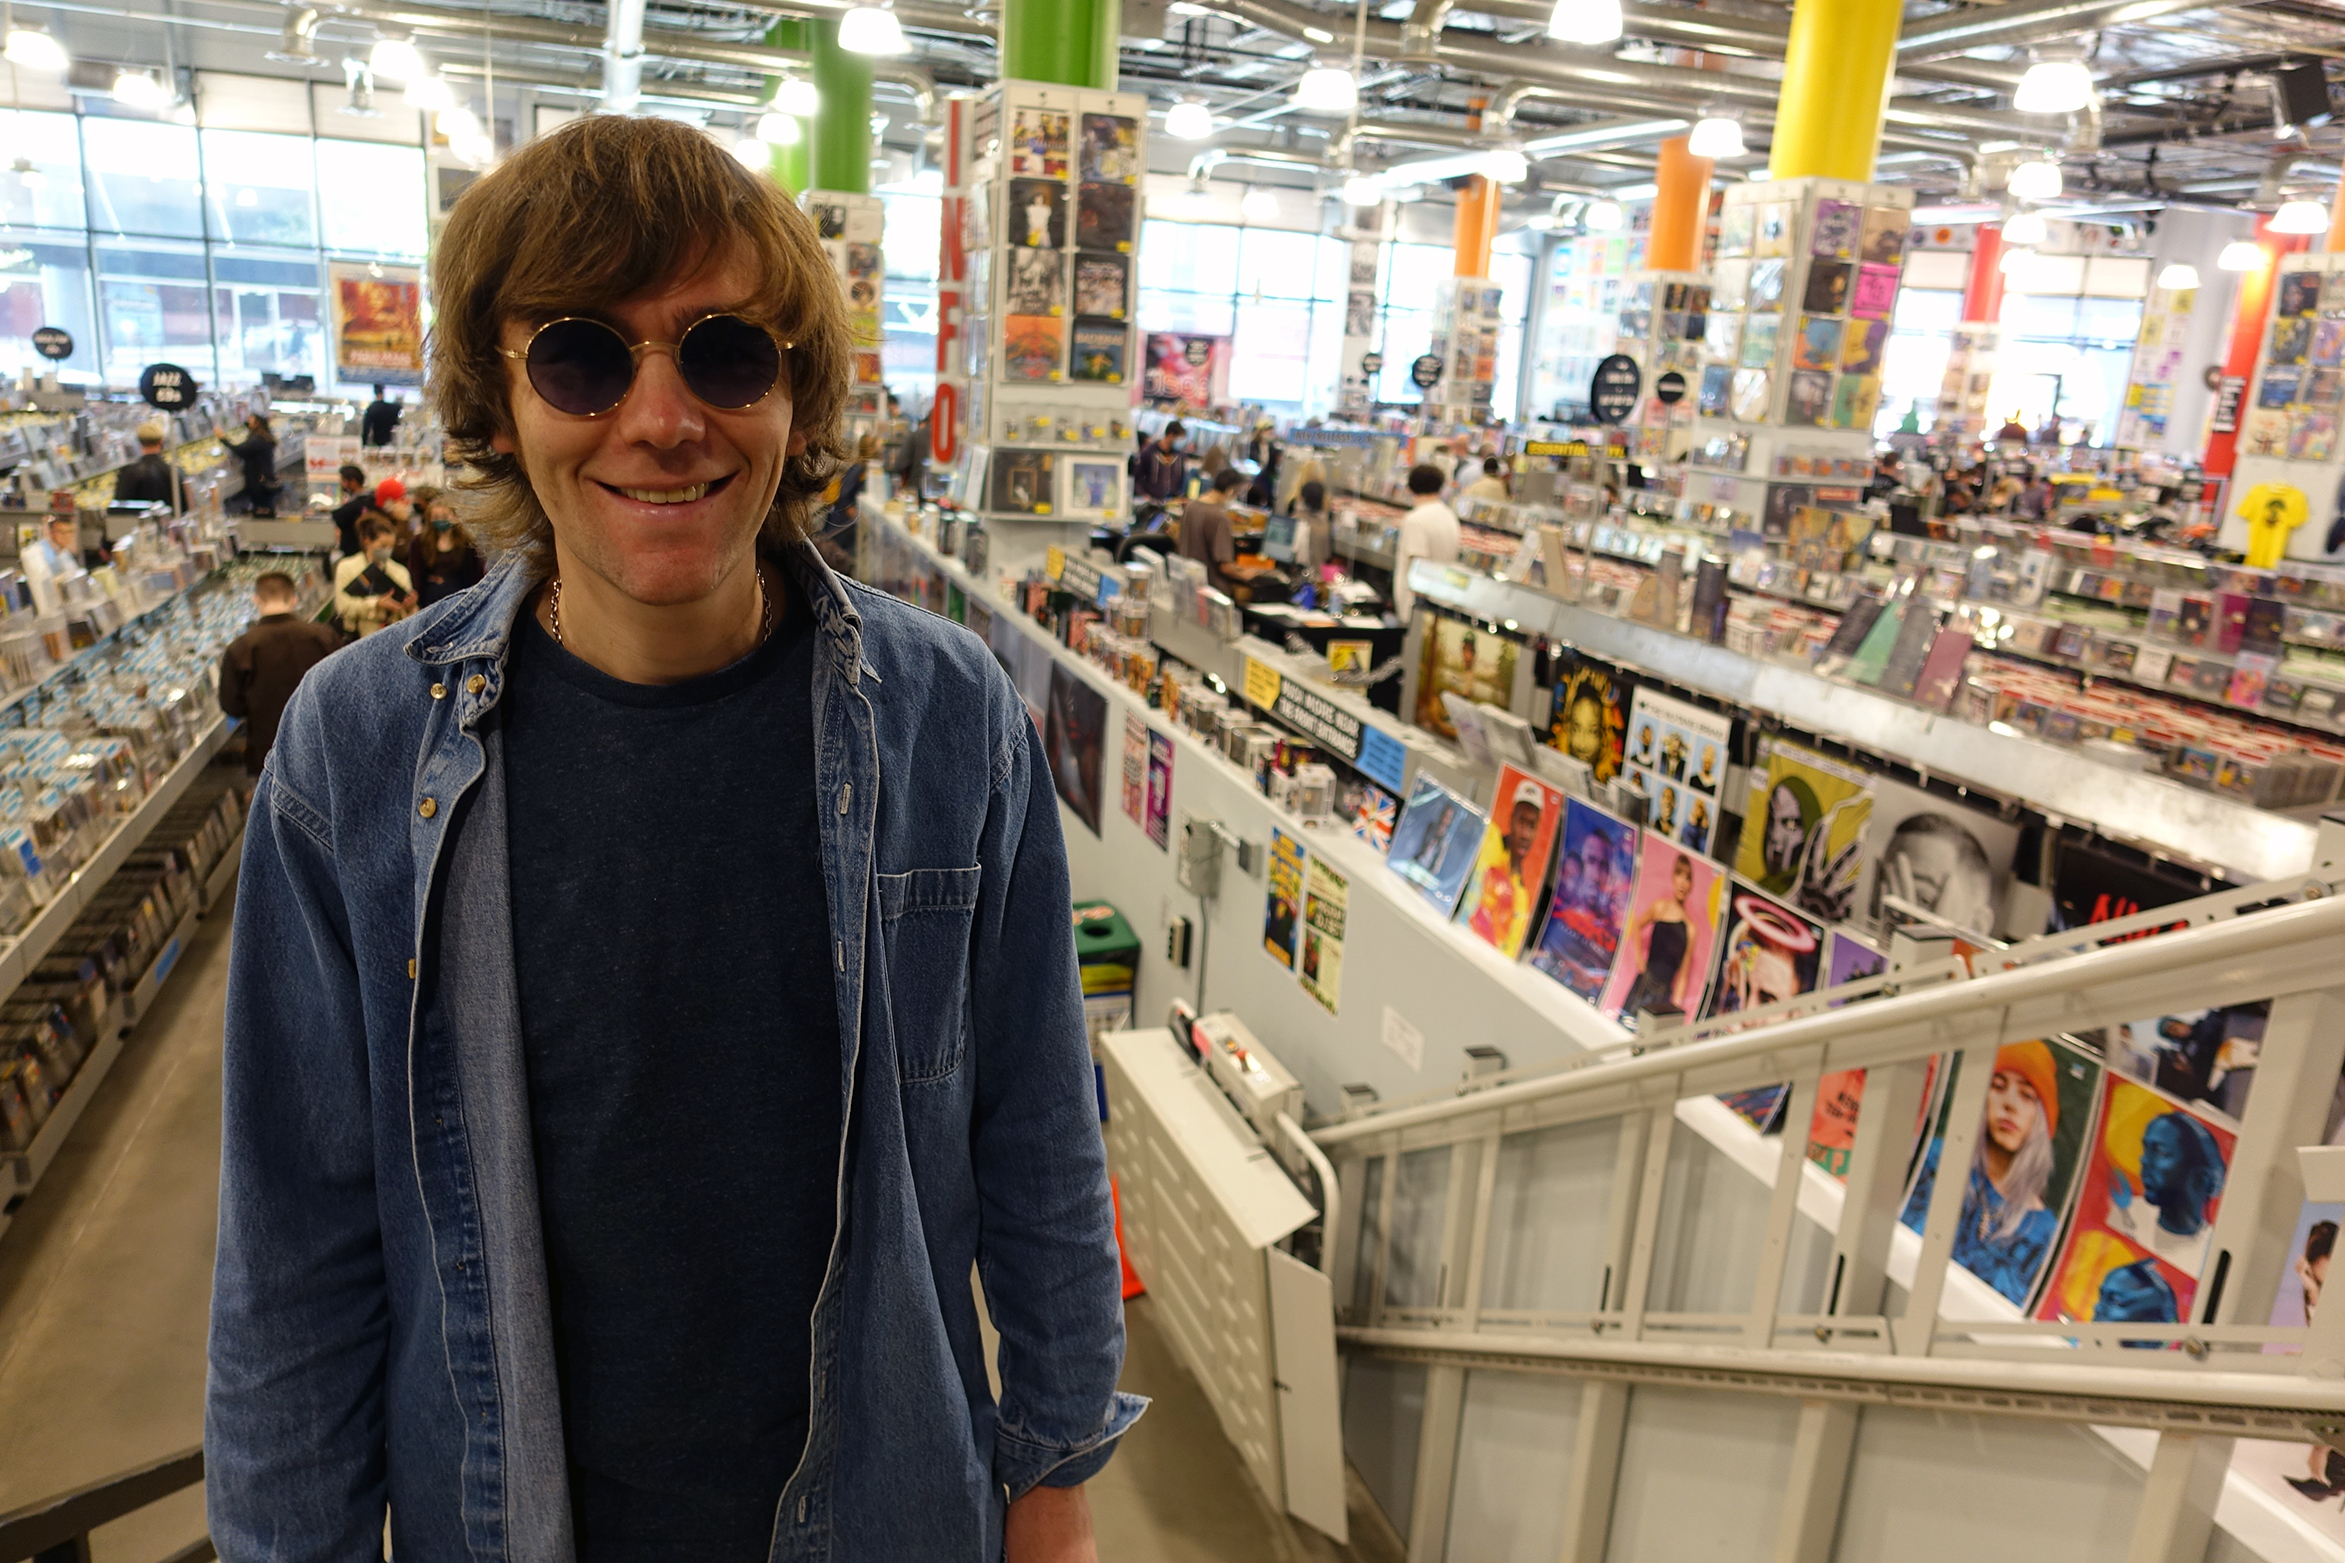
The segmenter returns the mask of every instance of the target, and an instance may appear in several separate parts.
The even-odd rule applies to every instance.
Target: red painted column
[[[1993,323],[1998,320],[2004,292],[2004,279],[1999,265],[2004,252],[2001,224],[1983,224],[1978,229],[1971,268],[1964,295],[1962,319],[1965,323]]]
[[[2244,412],[2244,389],[2252,374],[2272,304],[2279,255],[2304,248],[2304,236],[2273,235],[2269,230],[2270,216],[2259,216],[2253,237],[2261,252],[2257,268],[2239,274],[2232,334],[2223,372],[2226,380],[2236,379],[2241,387],[2239,414]],[[2210,477],[2228,477],[2234,469],[2237,439],[2236,416],[2233,430],[2211,433],[2202,462],[2203,471]]]

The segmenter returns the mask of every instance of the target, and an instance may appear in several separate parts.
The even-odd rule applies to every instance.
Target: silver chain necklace
[[[769,638],[774,627],[774,605],[763,585],[762,568],[757,568],[754,573],[758,596],[760,626],[757,643],[761,645]],[[557,645],[566,647],[562,630],[560,607],[563,580],[557,575],[553,581],[549,598],[549,617],[551,634]]]

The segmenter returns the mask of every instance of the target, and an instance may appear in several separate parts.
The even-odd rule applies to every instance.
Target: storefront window
[[[81,233],[0,228],[0,374],[12,379],[27,368],[56,372],[68,382],[87,383],[98,377],[99,347],[92,314],[87,250]],[[40,357],[31,349],[30,334],[42,326],[58,326],[72,335],[76,349],[71,357],[57,363]]]
[[[220,373],[232,379],[256,378],[266,372],[285,376],[312,375],[324,382],[328,344],[321,311],[318,263],[314,252],[269,253],[238,248],[214,254],[214,305]]]
[[[213,354],[205,256],[202,245],[151,241],[134,244],[100,244],[95,247],[106,381],[118,385],[133,385],[146,365],[160,361],[177,363],[208,385],[218,380]]]
[[[1439,285],[1455,275],[1455,252],[1450,246],[1396,243],[1385,246],[1378,295],[1380,301],[1377,349],[1384,357],[1375,393],[1379,402],[1418,403],[1424,395],[1409,379],[1412,361],[1429,350],[1434,324],[1433,305]]]
[[[1930,428],[1942,386],[1953,331],[1960,319],[1963,295],[1960,291],[1910,288],[1899,291],[1883,364],[1882,397],[1873,429],[1878,438],[1898,428],[1910,408],[1917,411],[1922,429]]]
[[[28,172],[0,168],[0,224],[47,228],[81,229],[86,221],[81,165],[74,118],[71,114],[0,110],[0,145],[8,149],[7,163],[21,156],[32,164]]]
[[[205,178],[207,220],[210,237],[242,244],[314,246],[318,240],[313,195],[316,184],[309,138],[209,129],[200,132]]]
[[[908,416],[916,414],[934,391],[942,197],[909,191],[880,191],[885,213],[882,366],[883,380],[902,402]]]
[[[1332,407],[1340,371],[1343,304],[1350,246],[1346,242],[1292,229],[1156,220],[1144,224],[1138,274],[1145,284],[1137,294],[1141,330],[1182,332],[1232,337],[1228,393],[1234,403],[1259,405],[1290,416],[1322,415]]]
[[[2003,340],[1990,393],[1989,415],[1995,421],[2012,414],[2033,431],[2057,416],[2070,438],[2105,446],[2113,439],[2123,404],[2144,303],[2139,298],[2007,293],[2002,314]],[[2080,286],[2089,269],[2082,264],[2072,268]]]
[[[204,236],[201,170],[195,129],[157,122],[85,116],[81,122],[90,228],[103,232],[195,238]]]
[[[336,254],[420,260],[428,251],[425,159],[420,148],[322,138],[315,143],[316,178],[324,249]]]

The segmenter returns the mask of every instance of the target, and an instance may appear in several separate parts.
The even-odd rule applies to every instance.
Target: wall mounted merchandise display
[[[853,389],[845,411],[849,419],[867,422],[884,414],[884,387],[881,366],[881,323],[883,311],[885,205],[877,196],[809,189],[798,198],[803,209],[814,219],[818,236],[847,302],[853,346]]]
[[[2220,541],[2244,552],[2248,565],[2271,568],[2286,558],[2328,558],[2345,539],[2337,524],[2341,481],[2345,479],[2345,442],[2339,439],[2339,419],[2345,415],[2345,256],[2289,253],[2280,258],[2269,320],[2258,351],[2256,369],[2238,416],[2237,460],[2226,498]]]
[[[1006,80],[967,109],[966,161],[944,171],[949,192],[959,197],[968,283],[956,365],[940,365],[940,376],[958,385],[964,443],[952,480],[954,497],[989,520],[1096,522],[1126,510],[1125,458],[1132,441],[1131,407],[1138,369],[1135,292],[1147,107],[1143,97]],[[947,157],[964,142],[949,136]]]

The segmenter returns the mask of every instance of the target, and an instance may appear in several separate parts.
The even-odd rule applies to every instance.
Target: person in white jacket
[[[1460,525],[1456,513],[1439,498],[1448,478],[1439,467],[1422,462],[1411,469],[1406,483],[1416,504],[1403,518],[1398,528],[1392,596],[1396,612],[1405,626],[1413,611],[1413,596],[1408,579],[1411,561],[1422,558],[1442,563],[1454,562],[1459,553]]]

